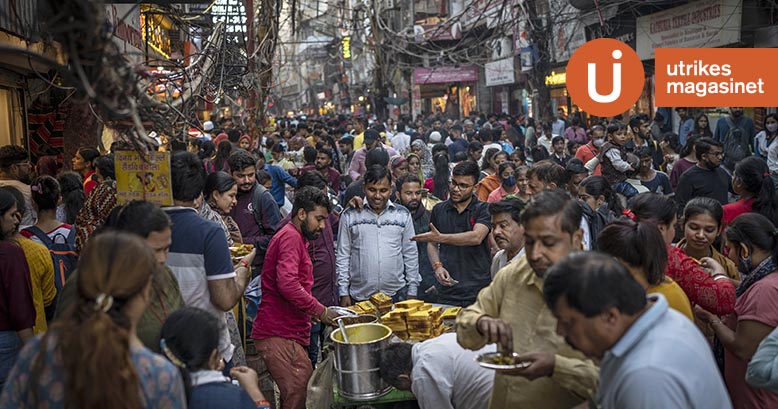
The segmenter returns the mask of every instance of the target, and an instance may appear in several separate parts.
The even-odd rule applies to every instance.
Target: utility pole
[[[549,39],[551,35],[552,20],[552,16],[548,13],[545,19],[538,17],[538,2],[548,0],[527,0],[526,5],[529,20],[531,23],[530,39],[535,51],[537,58],[533,58],[533,69],[528,78],[530,84],[533,90],[537,93],[538,99],[538,103],[536,119],[545,120],[550,119],[553,114],[550,110],[551,104],[550,90],[545,82],[545,78],[549,70],[550,62],[550,54]]]
[[[385,57],[383,47],[383,33],[376,19],[378,18],[378,12],[380,5],[379,0],[372,0],[372,10],[368,10],[370,22],[371,32],[373,39],[373,46],[375,63],[373,83],[373,105],[377,116],[379,120],[383,120],[387,118],[387,105],[384,98],[389,96],[386,86],[386,79],[388,68],[385,62]]]

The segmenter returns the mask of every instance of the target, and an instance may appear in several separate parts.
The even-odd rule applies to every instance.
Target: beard
[[[420,201],[416,200],[412,200],[412,201],[405,203],[404,204],[406,208],[413,212],[417,210],[418,209],[420,205]]]
[[[705,167],[709,169],[710,170],[714,170],[720,166],[720,165],[709,161],[705,161]]]
[[[320,232],[315,230],[316,229],[309,229],[307,225],[307,223],[305,223],[301,225],[301,231],[303,235],[307,240],[311,241],[317,239],[320,234]]]

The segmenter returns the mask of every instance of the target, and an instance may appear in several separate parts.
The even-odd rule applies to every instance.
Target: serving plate
[[[475,360],[480,366],[488,369],[499,370],[506,370],[521,369],[530,366],[530,362],[522,362],[518,360],[520,356],[518,353],[513,352],[510,356],[514,363],[512,364],[501,364],[493,362],[495,358],[505,357],[503,353],[497,352],[490,352],[479,355]]]

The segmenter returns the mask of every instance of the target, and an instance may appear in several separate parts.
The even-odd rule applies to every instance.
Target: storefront
[[[491,112],[498,113],[505,113],[515,116],[519,114],[528,112],[529,107],[529,103],[526,92],[521,85],[524,77],[520,73],[516,72],[516,57],[510,57],[503,59],[491,62],[485,64],[485,76],[486,86],[490,89],[492,105],[491,106]]]
[[[545,78],[545,85],[549,87],[551,99],[551,112],[554,116],[559,108],[563,108],[567,114],[572,104],[566,88],[566,76],[565,67],[559,67],[552,70]]]
[[[635,26],[638,34],[634,41],[635,50],[643,61],[646,76],[643,93],[637,103],[629,113],[640,112],[652,115],[656,108],[652,92],[654,85],[654,52],[656,48],[712,48],[741,43],[741,21],[745,20],[743,14],[743,3],[737,0],[701,0],[637,18]],[[718,118],[727,114],[728,109],[714,108],[692,109],[691,116],[704,112],[709,118],[712,130]],[[678,129],[679,119],[673,111],[673,122],[674,130]],[[747,110],[745,115],[759,116],[760,110]],[[726,30],[719,29],[726,26]]]
[[[412,111],[414,117],[423,114],[433,113],[443,115],[451,119],[458,119],[466,116],[477,107],[476,98],[477,92],[478,70],[476,66],[466,66],[462,67],[446,66],[447,67],[423,68],[415,68],[413,74]]]

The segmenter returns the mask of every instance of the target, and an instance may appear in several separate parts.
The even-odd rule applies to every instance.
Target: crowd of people
[[[460,121],[437,117],[380,121],[358,118],[278,119],[276,129],[255,140],[231,120],[205,124],[206,133],[147,148],[169,151],[173,204],[161,207],[141,200],[118,204],[114,152],[133,148],[120,140],[107,152],[81,147],[69,166],[44,166],[44,157],[33,167],[28,151],[18,146],[0,146],[0,274],[3,284],[0,300],[0,407],[127,407],[263,408],[271,405],[258,387],[258,374],[247,366],[246,351],[256,351],[279,389],[281,408],[306,408],[308,380],[322,357],[327,329],[339,316],[336,306],[348,307],[381,291],[395,302],[412,298],[462,308],[452,334],[415,344],[396,342],[381,353],[381,376],[396,388],[414,391],[421,408],[525,407],[571,408],[589,401],[601,407],[646,407],[749,408],[778,406],[778,329],[778,196],[773,176],[778,169],[778,116],[770,114],[757,126],[736,107],[711,130],[708,118],[678,107],[678,133],[671,131],[661,113],[590,123],[578,112],[537,123],[533,118],[473,115]],[[520,368],[492,373],[476,365],[473,355],[494,350],[519,353]],[[248,254],[231,256],[231,249],[250,244]]]

